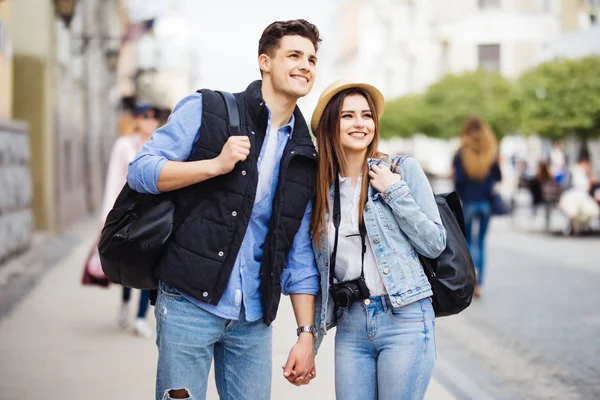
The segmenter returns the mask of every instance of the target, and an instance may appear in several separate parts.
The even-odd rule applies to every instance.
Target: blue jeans
[[[368,301],[356,302],[347,310],[342,310],[339,320],[335,340],[335,377],[336,399],[341,400],[372,400],[423,399],[432,374],[436,356],[434,324],[434,313],[430,297],[399,308],[392,308],[388,296],[371,297]]]
[[[491,215],[491,204],[487,201],[476,201],[478,202],[466,203],[463,206],[465,222],[466,239],[470,250],[477,273],[477,282],[480,287],[483,283],[485,260],[485,238],[487,233]],[[478,221],[478,226],[477,237],[473,232],[473,222]]]
[[[137,317],[138,319],[142,319],[146,317],[147,311],[149,307],[150,303],[149,296],[150,298],[150,290],[140,290],[140,296]],[[127,287],[123,287],[122,294],[122,300],[123,304],[129,303],[131,296],[131,288]]]
[[[157,329],[158,362],[156,384],[156,400],[169,400],[169,390],[185,389],[189,395],[189,399],[202,400],[206,398],[209,371],[214,356],[216,386],[221,400],[270,400],[272,368],[272,327],[264,324],[262,319],[254,322],[246,322],[243,306],[239,320],[230,320],[219,317],[200,308],[187,300],[176,290],[161,282],[155,310]]]

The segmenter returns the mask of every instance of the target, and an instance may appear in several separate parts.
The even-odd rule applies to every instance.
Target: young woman
[[[133,112],[135,124],[135,129],[133,133],[123,136],[116,140],[111,153],[105,186],[101,218],[103,224],[126,180],[128,165],[133,159],[158,126],[158,120],[156,114],[156,109],[148,105],[138,105]],[[152,331],[146,321],[146,316],[149,305],[149,290],[142,290],[141,292],[134,331],[136,335],[144,337],[152,337]],[[119,326],[124,329],[129,325],[129,304],[131,296],[131,288],[123,287],[121,307],[119,311],[118,322]]]
[[[476,116],[466,118],[460,133],[461,146],[454,158],[453,163],[455,188],[463,204],[465,223],[466,237],[473,259],[477,274],[477,283],[474,293],[474,297],[479,297],[484,280],[485,262],[485,241],[492,212],[491,199],[494,185],[502,179],[501,171],[498,162],[498,141],[490,128],[483,120]],[[473,228],[474,224],[478,225],[476,236]]]
[[[313,244],[321,278],[321,292],[317,307],[317,320],[321,335],[337,324],[335,341],[336,395],[338,400],[423,398],[431,376],[436,355],[434,333],[434,313],[431,301],[432,291],[418,258],[418,253],[431,258],[437,257],[445,249],[446,232],[442,224],[430,185],[419,164],[411,157],[396,158],[390,163],[378,153],[379,132],[378,121],[383,112],[384,99],[380,91],[371,85],[337,80],[322,93],[312,119],[312,130],[316,136],[319,154],[319,166],[315,204],[312,219]]]

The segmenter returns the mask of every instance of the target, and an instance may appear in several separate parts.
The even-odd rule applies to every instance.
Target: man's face
[[[308,94],[313,86],[316,73],[316,65],[317,61],[316,52],[312,43],[309,39],[296,35],[291,36],[285,36],[281,38],[279,48],[276,49],[272,58],[269,57],[264,65],[263,72],[268,72],[270,75],[270,81],[275,92],[280,92],[297,99]]]

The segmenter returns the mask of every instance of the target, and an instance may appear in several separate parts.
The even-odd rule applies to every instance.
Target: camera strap
[[[335,231],[334,245],[330,261],[330,269],[329,280],[330,286],[333,285],[334,274],[335,270],[338,243],[339,233],[339,228],[341,221],[341,207],[340,188],[339,177],[336,173],[336,178],[334,184],[334,195],[333,216],[333,220]],[[362,247],[361,248],[361,279],[364,279],[364,262],[366,250],[366,228],[363,221],[359,223],[359,229]]]

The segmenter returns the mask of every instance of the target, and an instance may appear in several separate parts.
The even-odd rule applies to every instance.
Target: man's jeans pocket
[[[162,296],[166,296],[173,299],[180,300],[184,300],[183,296],[176,288],[172,287],[161,281],[159,283],[159,295]]]

